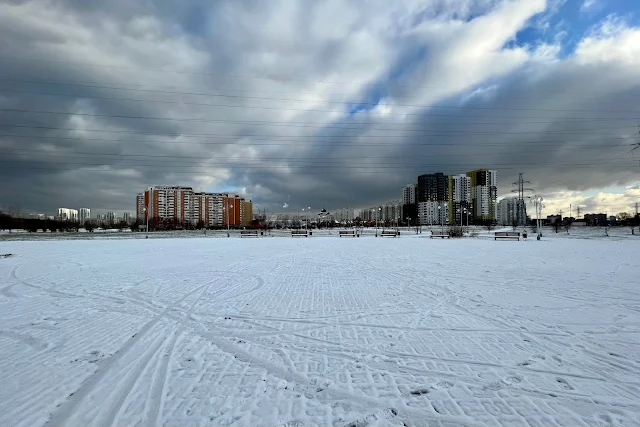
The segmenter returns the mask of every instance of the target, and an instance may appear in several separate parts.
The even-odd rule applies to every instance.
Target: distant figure
[[[527,233],[525,230],[522,234],[523,240],[527,240]]]

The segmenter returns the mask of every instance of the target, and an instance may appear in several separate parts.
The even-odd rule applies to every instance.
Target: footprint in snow
[[[559,383],[563,389],[568,390],[574,390],[574,386],[573,388],[565,379],[559,377],[557,378],[556,379],[557,383]]]
[[[343,425],[340,427],[366,427],[372,425],[377,425],[379,421],[391,419],[397,415],[398,415],[398,411],[393,408],[386,408],[375,413],[367,415],[356,420]]]

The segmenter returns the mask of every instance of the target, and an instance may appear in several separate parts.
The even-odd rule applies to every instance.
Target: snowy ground
[[[0,241],[0,252],[15,255],[0,259],[0,426],[138,426],[192,427],[197,426],[512,426],[640,426],[640,240],[558,238],[518,242],[483,239],[437,240],[407,235],[396,239],[317,237],[307,239],[277,238],[245,239],[123,239]]]

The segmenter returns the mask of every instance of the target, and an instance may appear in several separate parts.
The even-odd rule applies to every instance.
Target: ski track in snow
[[[392,426],[599,426],[640,425],[640,289],[637,285],[640,249],[635,241],[556,239],[542,241],[500,242],[484,239],[434,240],[404,236],[398,239],[315,237],[308,239],[207,239],[23,241],[0,242],[1,251],[16,255],[0,260],[0,417],[0,426],[174,427],[178,426],[355,427]]]

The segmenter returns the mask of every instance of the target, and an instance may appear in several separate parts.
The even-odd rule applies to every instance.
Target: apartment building
[[[78,221],[78,210],[66,208],[59,208],[57,211],[57,218],[62,221]]]
[[[493,170],[483,169],[478,169],[473,171],[468,172],[467,175],[470,179],[472,208],[473,218],[476,223],[481,223],[489,221],[497,221],[497,172]]]
[[[87,208],[82,208],[80,209],[79,210],[79,220],[82,225],[83,223],[91,218],[91,210]]]
[[[505,198],[499,201],[497,205],[497,220],[499,225],[511,225],[515,222],[519,225],[525,225],[527,220],[526,205],[523,200],[521,203],[517,197],[511,197],[509,198]]]
[[[447,225],[449,217],[449,203],[446,201],[428,201],[424,202],[417,203],[418,209],[418,220],[421,225]]]
[[[465,174],[460,174],[456,175],[448,176],[448,220],[449,224],[460,225],[469,225],[468,218],[472,216],[471,209],[471,178]]]
[[[230,195],[227,193],[222,193],[222,219],[223,221],[221,225],[236,226],[242,225],[243,204],[244,200],[237,195]]]
[[[447,176],[440,172],[437,173],[420,175],[418,178],[416,200],[417,203],[431,201],[448,201],[448,185]]]
[[[253,206],[251,200],[240,199],[242,200],[242,210],[241,221],[243,226],[248,227],[252,225],[253,217]]]
[[[251,225],[253,212],[251,200],[246,200],[238,195],[231,195],[227,193],[217,193],[195,192],[191,187],[171,186],[149,186],[143,193],[139,193],[136,197],[136,218],[144,222],[148,219],[173,219],[179,224],[196,226],[201,220],[206,226],[232,226]]]
[[[117,216],[116,212],[107,212],[106,216],[106,220],[108,224],[115,224],[117,221]]]
[[[220,226],[223,221],[222,211],[223,203],[222,196],[221,194],[200,192],[201,193],[194,193],[193,204],[193,215],[192,222],[197,223],[201,221],[206,227],[216,226]]]
[[[416,184],[409,184],[402,188],[402,202],[404,205],[411,204],[415,204],[416,202]]]
[[[170,186],[150,186],[142,193],[137,195],[136,200],[137,209],[136,213],[136,217],[141,220],[146,222],[147,218],[174,219],[181,224],[191,223],[193,219],[192,206],[193,197],[194,193],[192,187]]]

